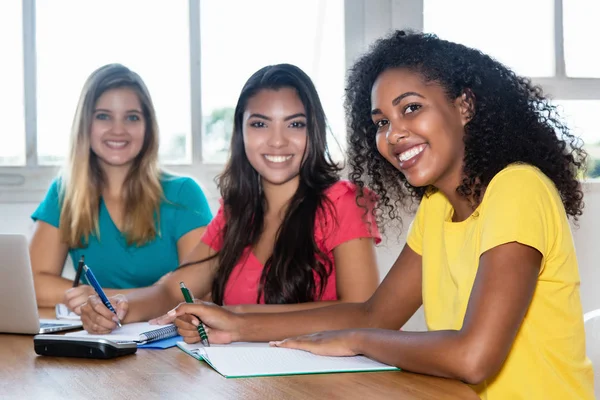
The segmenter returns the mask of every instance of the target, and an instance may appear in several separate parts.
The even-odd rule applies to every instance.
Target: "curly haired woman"
[[[238,315],[209,304],[183,305],[171,312],[187,342],[197,341],[196,315],[209,327],[209,337],[213,342],[274,340],[319,331],[325,332],[272,343],[279,347],[298,348],[319,354],[341,356],[360,354],[407,370],[470,382],[482,399],[593,399],[593,369],[586,355],[577,261],[568,219],[582,215],[583,196],[577,177],[587,156],[540,89],[482,52],[429,35],[401,31],[379,41],[354,65],[348,81],[347,113],[350,129],[351,179],[359,186],[370,186],[379,196],[379,217],[397,218],[399,207],[420,200],[419,210],[409,229],[407,243],[377,292],[365,303],[338,305],[315,310],[275,315]],[[429,332],[398,331],[422,304]]]

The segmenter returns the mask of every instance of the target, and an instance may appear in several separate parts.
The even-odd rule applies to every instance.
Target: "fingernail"
[[[119,324],[120,322],[118,317],[117,316],[113,316],[112,319],[115,323]]]
[[[176,316],[176,312],[175,310],[171,310],[166,314],[171,317]]]
[[[191,319],[193,320],[191,321],[193,325],[197,327],[198,325],[199,327],[199,321],[195,319]]]
[[[278,347],[282,342],[283,341],[273,341],[269,342],[270,347],[271,346],[275,346]]]

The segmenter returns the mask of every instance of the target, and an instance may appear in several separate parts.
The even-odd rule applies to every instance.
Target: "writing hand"
[[[81,285],[69,289],[64,293],[63,302],[69,309],[79,315],[81,315],[81,306],[87,302],[89,296],[96,294],[94,290],[90,285]]]
[[[81,308],[81,319],[83,324],[83,328],[90,333],[97,334],[106,334],[117,328],[117,320],[123,320],[127,313],[129,305],[126,296],[119,294],[108,299],[113,306],[117,314],[116,315],[108,309],[97,295],[89,296],[88,300]]]
[[[242,324],[242,317],[223,308],[212,303],[196,300],[193,304],[183,303],[163,316],[150,321],[150,323],[158,324],[162,324],[174,322],[178,329],[179,334],[182,335],[187,343],[193,343],[201,341],[196,329],[201,320],[205,326],[205,330],[208,335],[210,343],[223,344],[239,340],[240,334],[240,328]]]

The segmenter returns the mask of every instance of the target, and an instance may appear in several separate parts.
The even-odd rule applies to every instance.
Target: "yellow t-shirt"
[[[407,244],[422,257],[423,279],[422,294],[426,321],[429,330],[461,329],[481,255],[488,250],[502,244],[515,241],[536,248],[543,256],[537,287],[528,311],[507,358],[497,375],[474,388],[482,399],[491,400],[541,399],[545,400],[594,399],[592,366],[585,353],[585,337],[579,289],[580,281],[574,245],[566,213],[558,192],[552,181],[537,168],[522,164],[513,164],[499,172],[490,182],[479,206],[471,216],[462,222],[452,223],[453,208],[445,196],[439,192],[423,199],[409,232]]]

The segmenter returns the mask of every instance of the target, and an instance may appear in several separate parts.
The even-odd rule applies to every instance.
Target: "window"
[[[190,72],[189,49],[189,17],[187,1],[164,2],[153,0],[105,0],[101,2],[94,2],[75,0],[38,0],[36,4],[37,86],[37,131],[39,164],[59,164],[67,153],[72,120],[82,86],[91,72],[102,65],[114,62],[124,64],[139,74],[148,87],[156,109],[160,132],[160,149],[161,161],[165,163],[189,163],[191,159]]]
[[[0,110],[4,123],[0,136],[0,172],[24,174],[28,191],[43,190],[56,169],[45,165],[58,164],[64,159],[76,104],[84,81],[93,70],[108,62],[120,62],[138,72],[148,85],[156,106],[161,134],[161,161],[166,164],[221,163],[227,156],[233,108],[245,80],[261,66],[285,61],[298,65],[312,77],[320,94],[330,124],[330,148],[335,156],[343,154],[345,130],[343,104],[346,46],[350,55],[365,50],[369,42],[393,27],[412,27],[434,32],[443,37],[479,48],[542,85],[562,105],[593,157],[600,157],[592,147],[600,142],[600,130],[591,121],[600,111],[600,54],[589,43],[600,42],[600,28],[596,23],[600,14],[600,3],[596,0],[479,1],[409,0],[251,0],[181,0],[170,2],[158,0],[107,0],[103,2],[72,0],[0,1],[0,35],[9,40],[0,40],[3,73],[0,77]],[[564,43],[555,43],[555,22],[562,19]],[[203,165],[201,171],[220,169],[219,165]],[[176,167],[177,171],[197,171],[193,168]],[[40,168],[24,169],[19,166],[35,167],[36,155]]]
[[[108,63],[121,63],[139,73],[149,88],[156,109],[160,131],[160,160],[171,172],[196,176],[210,191],[213,176],[219,173],[227,156],[232,123],[231,113],[244,81],[257,69],[268,64],[286,62],[298,65],[314,80],[328,117],[330,149],[334,158],[341,159],[345,142],[345,126],[343,110],[346,34],[344,25],[346,0],[289,0],[285,2],[274,0],[225,0],[221,1],[181,0],[169,2],[158,0],[106,0],[101,2],[74,0],[0,0],[0,25],[2,64],[0,79],[0,109],[4,124],[0,134],[0,196],[11,201],[38,201],[67,155],[73,117],[83,84],[94,70]]]
[[[588,175],[591,177],[600,177],[600,127],[597,116],[600,111],[600,100],[563,100],[554,102],[559,108],[559,110],[574,133],[582,139],[589,157],[589,166]]]
[[[444,0],[424,0],[424,31],[434,33],[442,38],[476,48],[494,57],[521,75],[533,77],[548,77],[555,75],[554,58],[554,0],[525,1],[521,0],[486,1],[474,0],[448,1]]]
[[[21,2],[15,1],[1,1],[0,6],[0,38],[0,54],[2,54],[2,74],[0,74],[0,114],[3,122],[3,126],[0,132],[0,166],[25,165],[25,142],[24,93],[23,45],[22,10]]]
[[[589,43],[597,43],[600,39],[600,28],[596,22],[600,14],[600,3],[596,0],[587,0],[569,1],[563,0],[563,19],[565,68],[566,78],[600,78],[600,54],[594,47],[590,47]],[[600,111],[600,80],[590,79],[587,84],[598,84],[597,99],[575,100],[560,100],[555,103],[561,106],[569,124],[583,140],[589,156],[589,165],[588,176],[596,178],[600,177],[600,126],[597,118]]]
[[[255,71],[267,65],[281,63],[292,63],[303,69],[315,83],[326,113],[330,129],[334,135],[330,137],[329,146],[333,155],[341,156],[345,132],[343,108],[345,59],[344,48],[344,10],[343,0],[299,0],[282,2],[277,0],[254,0],[250,1],[220,0],[222,1],[201,1],[201,68],[204,160],[208,162],[223,162],[227,157],[233,121],[233,112],[240,92],[245,82]]]
[[[600,1],[596,0],[583,0],[571,1],[563,0],[563,17],[566,75],[570,77],[581,78],[600,78],[600,53],[598,52],[597,45],[600,40],[600,27],[597,20],[600,16]],[[596,113],[600,110],[596,107]],[[600,140],[600,134],[596,138]]]
[[[600,16],[600,3],[596,0],[543,0],[533,1],[511,0],[499,2],[468,0],[449,2],[442,0],[423,0],[424,10],[423,16],[424,30],[433,32],[444,38],[477,48],[493,56],[521,75],[531,77],[536,84],[542,85],[558,106],[560,112],[574,133],[582,138],[590,160],[589,177],[600,177],[600,126],[597,122],[597,116],[600,112],[600,78],[600,63],[600,55],[589,43],[600,42],[600,28],[596,22]],[[555,43],[555,10],[562,10],[562,28],[563,43]],[[589,88],[598,87],[597,96]]]
[[[597,116],[600,111],[600,100],[563,100],[553,102],[558,105],[559,109],[574,133],[582,138],[587,145],[592,146],[600,146],[600,127]],[[598,153],[596,158],[600,158]]]

